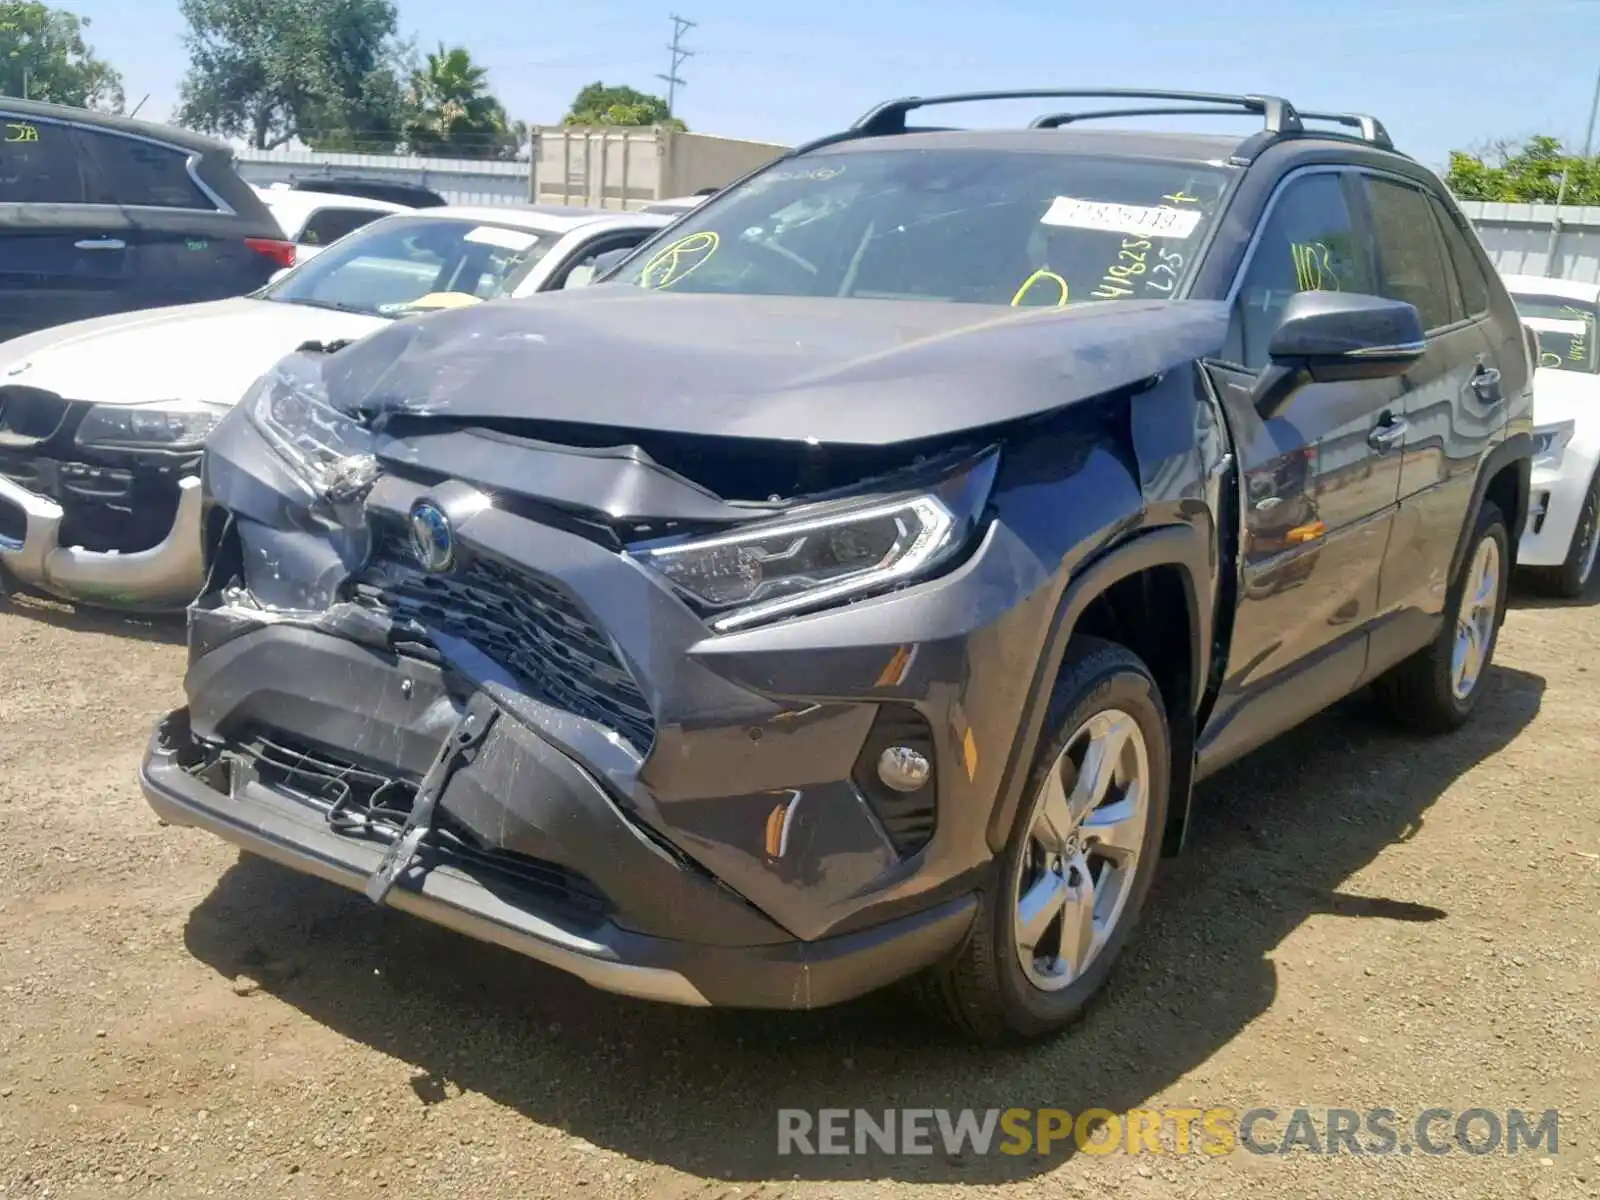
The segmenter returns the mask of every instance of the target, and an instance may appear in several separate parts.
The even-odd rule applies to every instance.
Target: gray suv
[[[984,1039],[1049,1035],[1082,1013],[1131,935],[1161,857],[1182,847],[1194,781],[1368,684],[1401,722],[1439,734],[1468,721],[1485,687],[1530,484],[1532,367],[1517,315],[1472,231],[1440,183],[1367,116],[1301,113],[1277,97],[1044,91],[896,101],[738,181],[671,225],[594,287],[403,322],[344,348],[285,359],[214,432],[206,455],[210,582],[190,612],[187,702],[155,730],[141,778],[157,813],[473,936],[514,948],[608,989],[677,1003],[786,1008],[828,1005],[913,975],[960,1026]],[[1004,130],[913,129],[907,115],[939,103],[1015,97],[1106,102]],[[1167,112],[1181,104],[1255,118],[1248,138],[1084,130],[1093,117]]]

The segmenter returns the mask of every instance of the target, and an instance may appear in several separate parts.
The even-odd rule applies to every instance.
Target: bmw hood
[[[1225,304],[1197,301],[1120,301],[1042,310],[931,302],[759,296],[671,295],[620,285],[603,286],[492,303],[398,322],[333,356],[324,372],[331,401],[354,413],[432,417],[463,423],[510,420],[559,423],[658,433],[884,446],[958,433],[1053,410],[1183,365],[1221,348],[1228,319]]]
[[[17,385],[49,391],[69,399],[131,405],[168,399],[234,404],[257,378],[304,342],[359,338],[390,323],[387,319],[296,304],[241,297],[217,301],[131,312],[66,324],[0,343],[0,386]]]

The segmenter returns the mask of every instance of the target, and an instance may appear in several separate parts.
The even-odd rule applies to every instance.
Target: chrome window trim
[[[143,211],[182,213],[205,213],[209,211],[222,215],[237,216],[237,211],[230,205],[199,176],[197,164],[201,153],[155,137],[57,117],[29,116],[11,113],[19,121],[30,124],[44,124],[145,143],[177,154],[183,157],[187,174],[196,187],[214,206],[213,210],[181,206],[126,204],[111,205],[85,201],[79,202],[82,207],[136,209]]]
[[[1361,175],[1386,179],[1422,192],[1426,200],[1429,190],[1426,185],[1403,173],[1354,162],[1309,164],[1292,170],[1284,175],[1275,186],[1264,207],[1225,297],[1225,302],[1231,312],[1256,253],[1263,235],[1283,195],[1293,183],[1316,174]],[[1424,331],[1430,339],[1487,320],[1489,313],[1485,312]],[[1213,358],[1219,364],[1253,373],[1257,373],[1242,364],[1229,363],[1220,358]],[[1351,211],[1352,225],[1357,214]],[[1448,246],[1441,247],[1448,256]]]

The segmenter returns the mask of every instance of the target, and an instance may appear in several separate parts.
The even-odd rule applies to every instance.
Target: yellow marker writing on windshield
[[[717,250],[721,240],[715,232],[703,231],[689,235],[666,246],[647,262],[641,271],[640,286],[661,290],[685,278],[710,258]]]
[[[24,143],[39,142],[39,137],[37,127],[29,123],[21,122],[8,122],[5,126],[6,132],[5,143]]]
[[[1065,307],[1068,302],[1069,290],[1067,282],[1062,276],[1045,268],[1041,268],[1030,275],[1017,291],[1010,302],[1012,306],[1021,306],[1025,297],[1041,282],[1047,282],[1059,289],[1059,297],[1055,303],[1054,307]]]
[[[1323,290],[1338,291],[1342,289],[1331,264],[1331,252],[1327,246],[1321,243],[1291,243],[1291,252],[1295,264],[1299,291]]]

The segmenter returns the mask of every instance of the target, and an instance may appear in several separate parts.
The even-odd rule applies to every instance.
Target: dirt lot
[[[1600,1195],[1600,961],[1600,606],[1547,607],[1521,597],[1505,628],[1498,667],[1474,727],[1433,744],[1400,739],[1357,711],[1330,714],[1204,787],[1191,851],[1159,880],[1144,934],[1095,1012],[1075,1035],[1030,1052],[978,1053],[890,996],[820,1014],[771,1016],[673,1010],[607,997],[547,970],[253,860],[198,832],[160,827],[139,796],[134,772],[151,720],[180,698],[181,631],[0,601],[0,1197],[257,1196],[759,1198],[981,1195],[1072,1197],[1558,1197]],[[778,1107],[1275,1107],[1390,1107],[1409,1118],[1429,1107],[1561,1110],[1558,1153],[1339,1158],[1189,1157],[777,1158]]]

